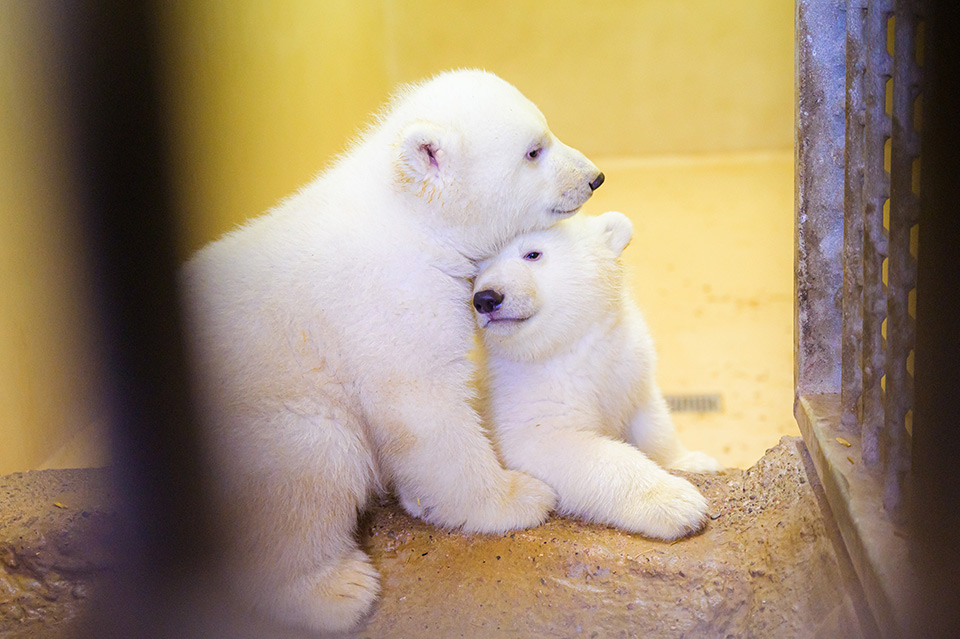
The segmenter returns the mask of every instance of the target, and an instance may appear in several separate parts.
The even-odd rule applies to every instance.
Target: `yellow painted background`
[[[789,0],[676,0],[554,1],[348,0],[238,0],[162,3],[166,92],[171,126],[173,162],[183,220],[183,255],[265,209],[316,175],[398,83],[415,80],[452,67],[482,67],[504,76],[540,106],[558,137],[594,158],[683,157],[759,151],[789,151],[793,143],[793,2]],[[79,447],[101,416],[95,363],[84,328],[87,318],[83,273],[77,270],[76,230],[63,212],[69,181],[60,168],[57,141],[62,122],[48,96],[42,30],[24,4],[3,0],[0,19],[0,472],[102,460],[99,451]]]

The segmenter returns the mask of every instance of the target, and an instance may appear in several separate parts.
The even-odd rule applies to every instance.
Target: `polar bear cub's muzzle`
[[[605,175],[583,154],[554,138],[553,144],[555,148],[551,155],[551,160],[554,164],[554,171],[556,175],[567,176],[560,182],[559,201],[553,208],[554,213],[564,216],[571,215],[577,212],[580,208],[605,181]]]
[[[540,309],[536,283],[531,273],[520,260],[501,260],[482,270],[482,274],[475,284],[473,302],[477,315],[477,321],[480,328],[500,334],[510,333],[535,316]],[[536,261],[540,254],[536,251],[532,251],[523,257],[523,261]]]

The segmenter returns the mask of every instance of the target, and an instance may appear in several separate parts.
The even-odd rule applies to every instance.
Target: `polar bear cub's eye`
[[[531,251],[523,256],[523,259],[527,261],[535,261],[539,260],[542,255],[542,253],[538,251]]]
[[[543,150],[542,147],[539,146],[532,149],[525,155],[528,160],[535,160],[539,157]]]

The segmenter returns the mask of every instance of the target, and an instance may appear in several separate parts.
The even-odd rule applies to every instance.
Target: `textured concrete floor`
[[[710,499],[713,518],[701,534],[675,543],[657,542],[602,526],[556,517],[538,528],[492,537],[441,530],[407,516],[392,501],[379,505],[365,517],[358,532],[382,577],[382,597],[356,638],[539,637],[842,637],[855,639],[863,635],[862,607],[844,555],[837,555],[832,520],[821,515],[816,481],[807,473],[803,443],[788,437],[747,471],[733,469],[714,476],[688,475]],[[0,636],[11,639],[78,635],[74,623],[96,598],[96,582],[113,571],[109,522],[113,517],[102,470],[33,472],[0,478]],[[151,630],[169,622],[166,637],[306,637],[303,633],[281,631],[222,600],[214,587],[178,615],[167,603],[140,620]],[[185,576],[184,585],[202,582],[194,576]]]

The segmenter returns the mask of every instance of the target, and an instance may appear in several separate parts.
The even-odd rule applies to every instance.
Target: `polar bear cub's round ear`
[[[594,223],[598,226],[602,239],[615,255],[620,255],[632,239],[633,233],[633,225],[629,218],[622,213],[615,211],[609,211],[598,216],[594,219]]]
[[[451,163],[460,152],[461,136],[432,122],[416,121],[404,127],[399,144],[397,160],[398,177],[404,183],[432,184],[439,187],[451,173]]]

